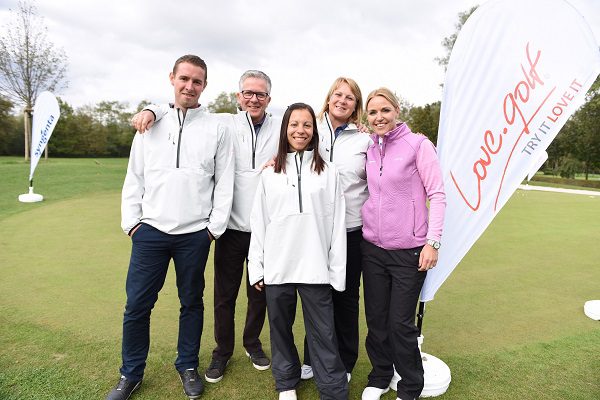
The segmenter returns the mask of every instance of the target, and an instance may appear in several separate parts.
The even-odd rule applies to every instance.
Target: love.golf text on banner
[[[497,0],[485,3],[476,10],[463,26],[452,51],[447,70],[439,125],[438,150],[447,198],[447,206],[438,265],[428,273],[421,296],[422,301],[432,300],[437,290],[494,218],[529,172],[535,168],[546,149],[570,116],[584,102],[586,93],[600,72],[600,53],[597,42],[582,15],[565,0]],[[494,267],[490,264],[479,266],[483,268]]]

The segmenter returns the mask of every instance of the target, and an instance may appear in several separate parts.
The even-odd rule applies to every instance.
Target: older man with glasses
[[[212,354],[212,360],[205,374],[205,378],[208,382],[217,383],[223,378],[226,367],[233,353],[235,338],[234,322],[236,302],[243,275],[244,263],[247,259],[251,234],[249,220],[253,200],[263,165],[274,157],[277,151],[279,133],[281,119],[272,117],[265,111],[270,102],[271,80],[263,71],[250,70],[241,75],[239,82],[239,91],[236,95],[241,112],[229,117],[234,127],[235,171],[233,203],[231,214],[225,233],[215,242],[214,264],[215,268],[214,281],[214,305],[215,339],[217,345]],[[243,339],[246,354],[251,360],[254,367],[259,370],[267,370],[270,366],[270,361],[264,352],[259,337],[265,320],[266,306],[264,291],[260,291],[250,285],[246,279],[248,303]],[[146,110],[134,117],[133,122],[135,127],[142,132],[163,116],[166,108],[149,105]]]

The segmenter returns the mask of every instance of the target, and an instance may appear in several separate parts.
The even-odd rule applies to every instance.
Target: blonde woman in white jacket
[[[335,165],[339,172],[341,185],[346,204],[346,226],[347,248],[346,277],[346,290],[342,292],[333,292],[334,318],[339,351],[347,373],[348,382],[358,357],[359,341],[359,294],[362,257],[360,246],[362,239],[362,227],[361,208],[368,196],[365,166],[367,149],[372,142],[368,134],[359,130],[357,125],[360,121],[363,106],[361,90],[354,80],[346,77],[339,77],[332,84],[325,98],[321,111],[317,117],[319,136],[319,150],[322,157]],[[313,377],[311,353],[305,339],[304,356],[301,379],[309,379]]]
[[[319,141],[315,114],[311,107],[301,102],[289,106],[283,117],[278,150],[274,166],[263,171],[254,202],[250,220],[252,233],[250,245],[248,270],[250,284],[266,292],[272,356],[272,371],[280,399],[296,399],[295,389],[300,380],[301,366],[292,331],[298,294],[301,299],[308,345],[313,356],[315,380],[322,399],[348,399],[348,385],[345,368],[339,355],[334,325],[332,292],[345,290],[346,262],[346,241],[345,202],[336,167],[322,158],[317,150]]]

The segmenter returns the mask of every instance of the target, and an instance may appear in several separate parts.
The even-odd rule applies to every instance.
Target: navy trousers
[[[179,332],[177,349],[178,355],[174,365],[179,371],[198,367],[198,357],[203,326],[203,291],[205,286],[204,272],[211,242],[206,229],[193,233],[177,235],[166,234],[147,224],[142,224],[132,236],[132,250],[126,285],[127,300],[125,308],[123,324],[122,360],[121,374],[134,381],[142,379],[149,348],[150,316],[158,295],[164,284],[170,260],[174,260],[177,286],[180,303]]]

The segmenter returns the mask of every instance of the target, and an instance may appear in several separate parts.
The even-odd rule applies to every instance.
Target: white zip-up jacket
[[[207,228],[216,239],[225,231],[231,210],[234,174],[234,158],[230,127],[219,118],[199,109],[188,109],[185,116],[181,110],[172,108],[161,120],[156,122],[148,133],[143,135],[136,134],[132,145],[127,172],[122,193],[122,228],[127,235],[140,221],[146,223],[165,233],[172,234],[192,233]]]
[[[240,231],[250,232],[250,216],[255,195],[263,165],[274,157],[277,152],[281,123],[281,118],[273,118],[267,114],[258,134],[256,134],[252,120],[249,114],[244,111],[232,116],[233,124],[235,163],[235,172],[233,202],[228,228]]]
[[[274,158],[277,152],[281,123],[281,118],[266,114],[259,133],[256,134],[251,117],[245,110],[235,114],[221,113],[217,115],[232,126],[235,160],[235,172],[233,200],[231,213],[227,228],[250,233],[250,214],[261,171],[264,164]],[[154,113],[156,121],[160,120],[168,110],[167,106],[150,105],[143,108]]]
[[[362,227],[361,209],[368,197],[368,193],[365,167],[367,150],[372,143],[370,136],[366,133],[360,132],[355,124],[350,124],[336,137],[327,112],[318,123],[319,141],[319,150],[322,157],[326,160],[335,164],[339,172],[341,184],[346,203],[346,228],[350,231]]]
[[[345,203],[336,166],[327,162],[324,171],[318,174],[312,170],[311,165],[313,156],[312,151],[305,151],[301,154],[296,152],[287,153],[286,173],[275,173],[272,167],[265,169],[261,176],[256,193],[250,221],[252,232],[250,244],[248,269],[249,281],[252,286],[262,280],[268,285],[291,283],[314,284],[329,284],[337,291],[345,291],[346,256]]]

